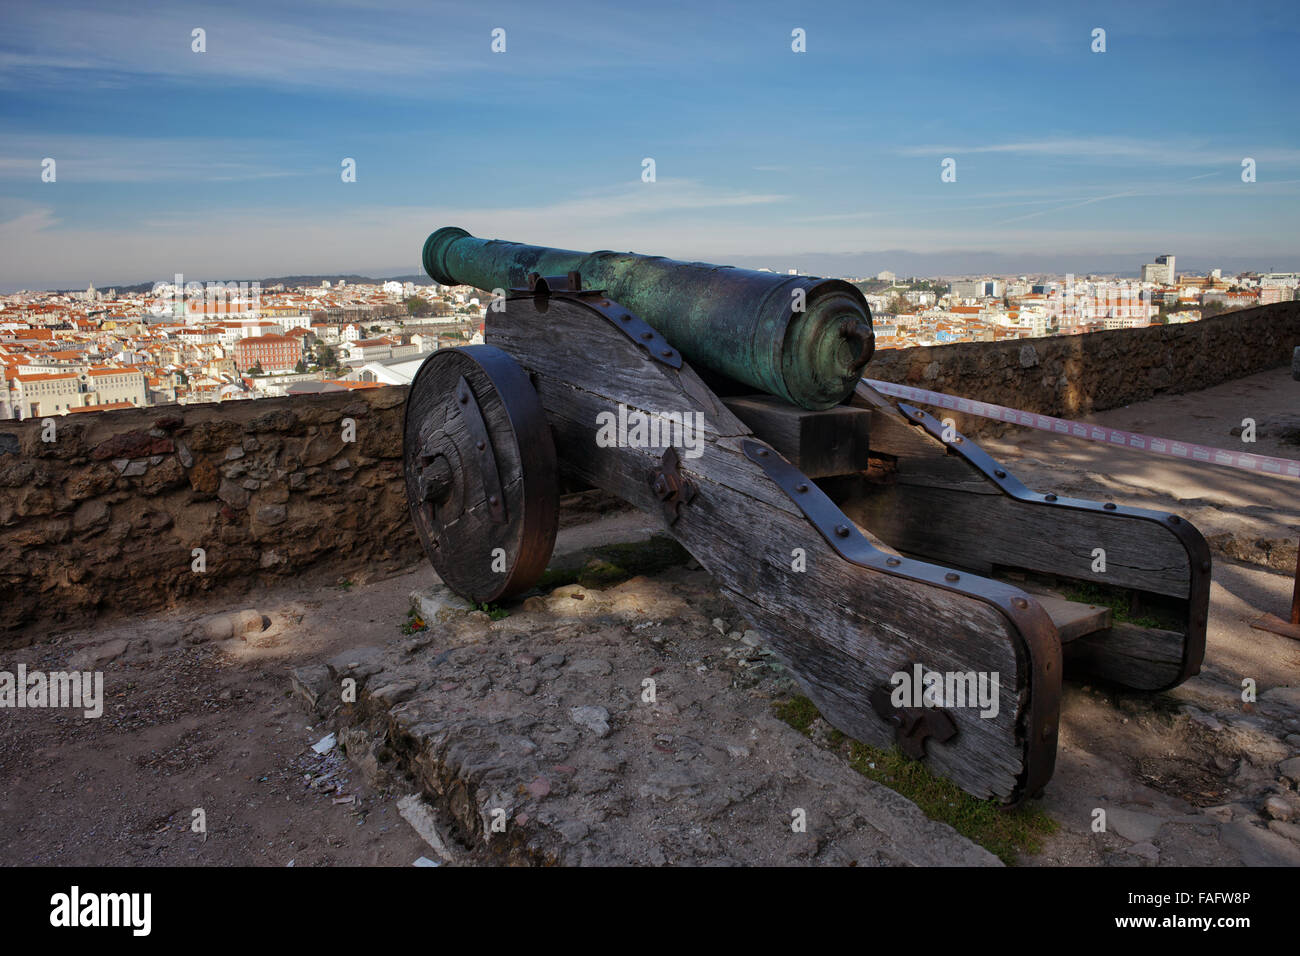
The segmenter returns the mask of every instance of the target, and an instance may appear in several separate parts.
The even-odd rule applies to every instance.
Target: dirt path
[[[320,738],[288,693],[287,663],[330,652],[363,636],[395,635],[407,591],[432,573],[421,570],[350,592],[338,590],[278,595],[266,606],[275,623],[264,649],[187,643],[186,635],[201,634],[200,614],[156,616],[100,630],[96,640],[129,642],[121,658],[95,665],[105,673],[104,714],[88,720],[73,710],[7,710],[0,726],[0,863],[7,865],[320,865],[409,864],[429,850],[384,796],[369,790],[337,755],[320,757],[309,748]],[[67,666],[69,646],[86,634],[69,635],[6,655],[5,670],[20,664],[53,672]],[[205,811],[207,835],[191,832],[195,808]]]

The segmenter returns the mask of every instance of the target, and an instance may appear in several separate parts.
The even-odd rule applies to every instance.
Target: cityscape
[[[180,275],[147,288],[21,292],[0,297],[0,419],[24,419],[140,407],[245,400],[409,383],[425,355],[441,347],[481,343],[492,293],[465,286],[443,286],[428,280],[311,279],[261,282],[188,282]],[[1177,273],[1175,255],[1163,254],[1140,266],[1137,280],[1113,276],[1027,275],[938,278],[879,274],[844,277],[862,290],[872,311],[878,349],[1070,335],[1198,321],[1221,313],[1300,298],[1300,272]]]

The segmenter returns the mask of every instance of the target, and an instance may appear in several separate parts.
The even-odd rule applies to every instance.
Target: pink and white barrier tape
[[[863,379],[865,383],[883,394],[988,418],[996,419],[1054,433],[1117,445],[1205,463],[1220,465],[1269,474],[1300,478],[1300,461],[1236,452],[1072,421],[877,380]]]

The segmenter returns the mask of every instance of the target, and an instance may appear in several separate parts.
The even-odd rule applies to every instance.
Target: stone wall
[[[1194,323],[994,343],[967,343],[877,352],[865,371],[867,377],[1069,419],[1146,400],[1162,392],[1190,392],[1287,364],[1300,340],[1300,302],[1292,301],[1236,312]],[[946,413],[956,420],[958,429],[971,436],[999,434],[1016,426],[959,413]]]
[[[396,387],[292,398],[125,410],[53,418],[53,435],[37,419],[0,425],[0,631],[74,623],[101,613],[165,607],[207,593],[239,593],[263,582],[292,577],[309,569],[350,571],[417,560],[421,550],[408,518],[401,469],[402,418],[406,389]],[[193,571],[195,548],[203,548],[206,571]],[[355,422],[355,441],[345,441],[346,421]]]

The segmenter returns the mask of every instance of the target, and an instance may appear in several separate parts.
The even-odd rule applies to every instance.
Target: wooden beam
[[[722,399],[732,413],[760,439],[772,446],[807,476],[813,478],[854,473],[868,468],[871,411],[850,406],[840,406],[820,411],[809,411],[764,394]]]

